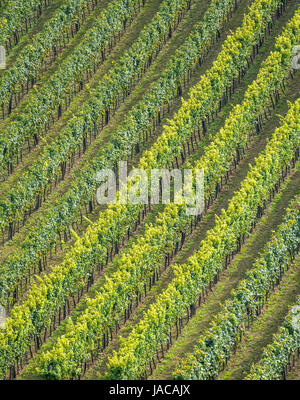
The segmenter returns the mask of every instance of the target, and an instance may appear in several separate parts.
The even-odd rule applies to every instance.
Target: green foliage
[[[300,346],[300,331],[299,327],[295,326],[293,320],[296,310],[298,310],[297,315],[300,307],[300,298],[298,298],[296,304],[291,308],[278,332],[273,337],[273,341],[264,350],[262,354],[261,360],[251,366],[250,374],[246,376],[245,380],[280,380],[285,376],[287,367],[290,361],[291,355],[299,350]]]
[[[284,221],[264,248],[262,255],[258,258],[252,269],[247,273],[246,278],[239,283],[237,288],[233,290],[230,297],[225,303],[207,331],[202,334],[192,353],[187,355],[177,368],[174,374],[175,379],[215,379],[232,353],[243,332],[249,316],[255,317],[259,312],[266,297],[280,278],[289,264],[291,259],[300,247],[300,213],[298,208],[300,201],[299,196],[290,203]],[[300,346],[300,337],[299,330],[292,329],[289,323],[289,329],[282,329],[280,338],[276,337],[275,347],[269,346],[261,362],[252,369],[249,379],[274,379],[274,375],[280,379],[283,367],[286,362],[289,351],[293,351]]]
[[[27,27],[29,21],[33,19],[39,15],[39,8],[47,1],[35,0],[10,0],[12,1],[7,1],[3,8],[1,17],[0,18],[0,45],[8,47],[11,45],[11,38],[14,33],[15,39],[18,37],[18,33],[24,31],[24,21]]]
[[[117,260],[118,270],[87,308],[74,327],[58,340],[53,349],[40,357],[38,371],[43,377],[54,378],[61,372],[60,378],[75,378],[80,372],[80,365],[88,360],[97,343],[102,343],[102,336],[117,326],[127,307],[141,294],[147,281],[160,265],[162,260],[171,250],[189,225],[191,218],[185,214],[185,207],[171,204],[158,217],[153,224],[147,225],[144,236]],[[172,285],[170,290],[176,301],[172,310],[169,303],[164,304],[165,299],[169,300],[165,293],[160,298],[163,305],[158,302],[146,323],[141,323],[142,337],[145,342],[138,342],[136,346],[142,346],[142,353],[137,353],[137,358],[132,358],[131,349],[128,353],[131,361],[135,363],[136,370],[140,372],[144,361],[149,359],[157,347],[152,343],[164,343],[168,338],[168,328],[172,327],[180,312],[195,301],[196,294],[200,293],[223,266],[223,259],[235,248],[238,235],[244,234],[255,219],[257,206],[268,193],[278,178],[280,167],[278,164],[277,169],[271,172],[275,174],[267,187],[263,187],[264,181],[252,182],[257,173],[254,169],[240,192],[232,202],[230,219],[223,213],[224,219],[218,219],[216,228],[211,231],[207,240],[201,244],[201,251],[189,258],[189,263],[183,267],[175,267],[175,272],[178,279],[173,285],[188,285],[180,286],[183,298],[177,293]],[[281,160],[284,153],[284,162],[288,161],[287,153],[291,155],[299,142],[299,131],[297,134],[297,121],[300,103],[298,100],[291,108],[283,123],[281,130],[276,131],[270,146],[276,144],[278,149],[281,140],[289,136],[291,141],[287,146],[289,150],[278,155]],[[261,94],[269,95],[264,86],[270,84],[272,74],[277,80],[277,74],[269,70],[267,60],[258,75],[257,80],[249,87],[245,96],[245,104],[249,103],[247,93],[252,93],[252,88],[256,86],[256,96],[251,97],[253,103],[262,98]],[[240,199],[249,191],[252,184],[257,188],[254,198],[256,203],[252,204],[253,210],[237,208]],[[221,153],[222,147],[231,146],[231,153],[236,152],[231,143],[223,138],[237,133],[227,127],[224,133],[222,129],[212,143],[218,144]],[[242,120],[245,116],[236,114],[234,110],[227,120]],[[239,141],[245,142],[242,133],[247,137],[252,126],[247,125],[247,129],[241,131]],[[269,146],[260,159],[271,157],[276,161],[272,152],[268,153]],[[257,102],[257,113],[252,116],[257,117],[262,111]],[[210,152],[209,148],[204,154],[203,161]],[[124,374],[123,379],[134,377]],[[296,240],[291,231],[291,241]],[[120,372],[120,364],[115,368]],[[126,344],[124,354],[127,354]],[[266,80],[261,79],[262,74]],[[274,61],[271,54],[270,60]],[[137,337],[140,332],[138,327]],[[228,152],[228,158],[232,154]],[[93,324],[89,323],[92,318]],[[240,142],[236,141],[235,146]]]
[[[97,186],[96,177],[96,172],[103,168],[113,168],[119,160],[125,160],[131,153],[132,149],[140,140],[142,134],[146,135],[147,131],[151,128],[153,120],[162,106],[176,96],[178,87],[189,70],[205,52],[213,39],[216,29],[221,26],[234,2],[230,0],[215,0],[201,22],[197,24],[185,42],[177,51],[168,64],[160,79],[152,85],[150,89],[128,115],[126,119],[116,131],[112,133],[110,142],[94,155],[93,160],[86,165],[65,195],[56,202],[48,207],[42,220],[36,229],[27,236],[18,254],[11,255],[2,266],[0,270],[2,281],[2,288],[0,282],[0,299],[7,298],[12,293],[22,274],[27,273],[29,267],[37,264],[42,254],[47,254],[56,241],[57,235],[62,232],[77,218],[80,207],[87,203],[94,194]],[[95,107],[94,117],[87,112],[87,119],[77,126],[78,132],[78,137],[70,138],[69,130],[63,130],[54,144],[47,147],[44,153],[20,179],[20,185],[0,200],[0,223],[3,229],[10,223],[16,223],[22,220],[24,212],[29,208],[36,193],[40,196],[45,186],[51,182],[61,169],[60,166],[81,141],[90,121],[91,126],[103,110]],[[88,110],[88,105],[95,100],[91,99],[83,106],[83,110]]]
[[[0,169],[5,177],[7,168],[11,170],[13,165],[17,160],[20,151],[28,139],[40,136],[46,125],[55,118],[58,107],[63,105],[64,99],[69,98],[75,91],[76,84],[82,82],[87,71],[95,69],[102,59],[102,52],[107,49],[113,37],[124,29],[124,21],[133,17],[141,0],[113,0],[101,13],[89,31],[85,35],[79,46],[66,58],[52,77],[38,90],[30,93],[27,104],[23,112],[19,114],[17,119],[10,122],[0,135]],[[156,17],[147,29],[143,30],[140,40],[135,45],[140,57],[151,54],[150,49],[155,45],[155,41],[159,38],[158,29],[162,28],[162,37],[172,20],[175,13],[186,5],[187,0],[177,2],[171,0],[164,2],[161,6],[162,17]],[[72,130],[77,130],[80,126],[81,119],[74,117],[67,131],[72,139]],[[111,92],[114,88],[113,84],[103,100],[109,101]],[[135,68],[139,71],[141,67],[139,57],[137,57]],[[150,37],[152,31],[156,32],[156,37]],[[142,39],[145,42],[143,46]],[[124,75],[123,79],[128,76]]]
[[[26,239],[19,254],[11,256],[2,267],[1,275],[5,277],[0,284],[0,298],[7,298],[21,275],[31,266],[38,263],[41,255],[47,253],[56,242],[57,233],[62,232],[71,224],[78,215],[78,210],[83,203],[87,203],[96,186],[95,172],[102,168],[113,167],[119,159],[128,156],[133,145],[138,142],[141,131],[145,131],[149,127],[156,109],[161,105],[156,94],[159,87],[167,93],[171,92],[166,88],[177,88],[173,81],[184,75],[187,61],[183,58],[186,54],[194,63],[199,55],[195,53],[195,46],[191,46],[191,42],[196,41],[197,46],[202,43],[201,51],[206,48],[206,43],[201,41],[202,32],[206,32],[205,37],[212,41],[213,34],[209,27],[209,21],[213,20],[214,3],[204,18],[204,22],[196,26],[191,35],[170,64],[161,80],[154,84],[148,96],[147,94],[112,137],[110,144],[96,155],[94,160],[83,171],[64,197],[48,208],[42,221]],[[218,107],[218,101],[231,83],[232,77],[239,75],[239,65],[247,65],[247,58],[252,51],[253,37],[253,30],[256,30],[255,36],[257,41],[259,37],[258,32],[263,32],[271,17],[274,6],[267,12],[267,8],[260,1],[250,9],[250,16],[256,9],[263,8],[264,19],[259,20],[259,26],[253,25],[249,28],[248,16],[244,18],[243,29],[239,30],[225,41],[223,49],[213,66],[203,77],[192,93],[198,91],[197,102],[193,94],[189,103],[185,103],[176,116],[173,123],[166,126],[161,139],[151,148],[151,152],[146,152],[140,163],[140,168],[158,168],[163,166],[170,165],[175,156],[180,152],[184,143],[191,137],[191,129],[197,129],[202,120]],[[70,149],[76,137],[72,136],[68,128],[59,138],[59,146],[49,149],[44,159],[40,159],[19,190],[10,193],[9,201],[3,201],[1,224],[7,224],[11,217],[20,219],[25,206],[30,207],[26,200],[32,198],[32,194],[38,190],[42,190],[43,186],[56,172],[62,157],[70,153]],[[238,42],[244,34],[249,34],[249,42],[245,46],[237,65],[233,64],[239,56],[231,57],[233,36]],[[126,228],[120,227],[120,232],[111,239],[121,236],[136,218],[139,211],[136,206],[130,217],[130,223],[126,223]],[[87,122],[83,119],[76,129],[80,137],[84,133]],[[281,78],[290,66],[282,60],[280,68]],[[214,88],[214,82],[217,77],[225,82]],[[291,35],[290,46],[297,40],[298,34],[296,30],[295,36]],[[192,120],[190,116],[189,106],[194,105],[195,111]],[[222,19],[226,12],[221,13],[218,2],[217,13]],[[95,104],[94,110],[101,113],[103,109]],[[86,104],[85,111],[90,117],[88,121],[93,121]],[[177,76],[178,64],[182,63],[183,67]],[[294,29],[295,21],[290,24],[289,30]],[[223,59],[228,59],[228,68],[226,68]],[[233,4],[225,3],[226,9]],[[218,17],[215,24],[220,24]],[[52,157],[54,161],[49,164]],[[112,248],[115,242],[111,242]],[[196,113],[197,103],[199,106]],[[190,47],[191,53],[187,51]]]
[[[150,336],[141,337],[139,352],[139,361],[132,353],[134,346],[129,348],[128,356],[113,370],[124,376],[135,376],[156,348],[156,344],[166,340],[166,329],[171,326],[187,304],[191,304],[198,292],[222,265],[222,257],[234,247],[237,235],[246,231],[255,217],[257,207],[277,179],[282,167],[291,157],[299,141],[299,132],[295,134],[293,110],[299,114],[299,103],[291,108],[288,121],[274,134],[271,150],[269,146],[255,167],[251,169],[250,176],[233,202],[228,214],[224,213],[216,228],[210,235],[199,266],[199,260],[194,258],[192,262],[193,268],[182,266],[175,269],[176,279],[159,298],[158,309],[153,306],[147,315],[150,319],[145,322],[145,328],[140,323],[138,327],[144,335],[146,325],[152,318],[155,323],[148,332]],[[82,238],[78,239],[66,256],[61,265],[54,268],[51,273],[39,280],[38,284],[32,286],[21,306],[15,307],[7,321],[7,327],[0,335],[0,347],[1,351],[0,366],[3,375],[16,360],[21,358],[34,338],[40,338],[42,331],[50,325],[52,319],[64,305],[67,299],[73,296],[84,287],[86,280],[98,265],[104,264],[112,247],[121,240],[137,219],[141,208],[133,205],[117,205],[108,206],[106,211],[100,214],[98,221],[90,226]],[[164,133],[176,138],[177,148],[182,145],[191,132],[207,114],[216,108],[216,98],[220,99],[233,76],[238,76],[240,65],[246,65],[249,54],[270,20],[272,14],[280,3],[269,0],[256,0],[250,12],[252,19],[245,17],[243,27],[225,41],[222,52],[223,68],[219,69],[219,57],[213,67],[194,90],[189,101],[190,108],[186,102],[175,118],[175,122],[166,127]],[[53,349],[53,359],[46,361],[41,371],[48,377],[56,379],[63,376],[76,377],[80,372],[80,364],[89,354],[99,333],[116,323],[110,311],[127,304],[136,294],[133,289],[140,290],[134,273],[138,271],[140,282],[152,273],[150,259],[141,259],[139,264],[136,252],[131,254],[128,262],[116,280],[108,280],[103,298],[97,298],[92,306],[94,319],[87,315],[87,320],[82,320],[83,327],[81,339],[74,341],[72,335],[65,338],[65,349],[70,345],[68,353],[61,344],[57,355]],[[168,206],[170,221],[167,214],[162,215],[162,225],[148,231],[155,237],[154,232],[166,233],[161,245],[154,243],[155,259],[159,259],[167,249],[167,245],[177,238],[179,227],[184,228],[185,221],[175,219],[177,206]],[[149,168],[168,164],[175,154],[168,149],[173,146],[174,140],[164,140],[160,150],[161,157],[156,147],[143,157],[140,165]],[[30,244],[32,252],[27,251],[27,258],[19,259],[18,269],[26,263],[28,268],[33,256],[40,254],[50,242],[55,243],[51,218],[46,220],[48,229]],[[279,47],[276,68],[276,73],[270,70],[270,77],[277,76],[277,70],[287,72],[290,67],[284,56],[284,63],[279,54],[285,55],[285,47]],[[299,33],[292,20],[285,33],[288,50],[299,37]],[[70,221],[66,202],[57,217]],[[207,86],[207,75],[210,79],[211,92],[202,91],[202,85]],[[114,299],[120,297],[122,302],[112,303],[110,293],[114,293]],[[232,37],[238,42],[243,38],[244,46],[235,46]],[[268,80],[263,84],[268,87],[271,95],[273,87]],[[189,115],[192,108],[192,120],[187,120],[185,113]],[[125,363],[132,363],[125,372]],[[234,226],[233,218],[240,215]],[[77,206],[77,197],[71,207]],[[213,101],[205,95],[211,93]],[[194,125],[190,123],[185,127],[187,121],[194,121]],[[215,87],[215,83],[220,77],[220,83]],[[130,285],[123,285],[127,278]],[[206,266],[205,270],[201,269],[204,261]],[[259,173],[264,173],[263,182]],[[286,144],[279,148],[279,142]],[[232,222],[232,228],[225,229]],[[260,106],[257,111],[257,116],[261,111]],[[257,183],[252,190],[253,181]],[[71,325],[67,332],[72,332]],[[137,271],[133,268],[137,263]],[[99,311],[100,319],[96,318]],[[146,346],[144,339],[149,341]],[[119,318],[116,311],[115,318]],[[6,290],[5,284],[1,287]]]
[[[31,43],[26,46],[20,53],[11,68],[4,72],[0,79],[0,102],[3,108],[11,103],[13,95],[21,91],[25,87],[27,82],[29,82],[37,76],[41,71],[49,55],[57,47],[69,37],[69,30],[80,18],[85,11],[86,13],[91,0],[67,0],[62,5],[55,13],[53,17],[46,23],[40,33],[33,37]],[[40,4],[40,1],[35,2]]]

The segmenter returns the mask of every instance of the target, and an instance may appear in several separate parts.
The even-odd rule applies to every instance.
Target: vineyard
[[[0,45],[5,56],[5,65],[0,74],[0,380],[246,380],[300,380],[300,6],[295,0],[4,0],[0,4]],[[153,172],[168,170],[170,194],[163,193],[168,184],[162,172],[155,187]],[[99,201],[99,196],[109,194],[114,177],[121,179],[114,187],[112,202]],[[197,179],[200,170],[202,178],[200,191]],[[154,189],[157,202],[151,202]],[[121,168],[126,164],[125,178]]]

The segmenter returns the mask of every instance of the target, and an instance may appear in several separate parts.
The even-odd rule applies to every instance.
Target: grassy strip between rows
[[[290,308],[297,300],[300,289],[300,263],[300,255],[299,252],[295,259],[283,276],[279,286],[275,286],[274,290],[270,295],[259,315],[245,332],[240,343],[236,346],[236,351],[230,358],[226,366],[217,378],[219,380],[241,380],[250,373],[251,364],[259,362],[265,347],[272,343],[273,335],[277,333],[279,328],[283,323],[286,316]],[[292,364],[293,355],[290,359]]]
[[[299,299],[289,312],[283,324],[279,329],[278,333],[274,335],[272,343],[267,346],[263,353],[260,361],[252,366],[250,373],[245,379],[250,380],[272,380],[284,378],[285,379],[290,361],[293,354],[299,351],[300,345],[300,332],[299,319],[300,299]]]

